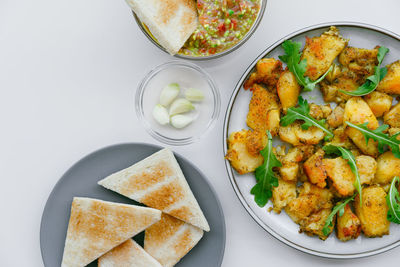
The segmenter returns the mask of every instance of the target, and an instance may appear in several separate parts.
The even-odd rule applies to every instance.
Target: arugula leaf
[[[325,139],[327,140],[332,138],[333,137],[333,133],[326,128],[324,119],[320,120],[319,121],[310,116],[310,108],[307,101],[300,96],[299,95],[298,102],[299,107],[295,108],[296,107],[292,107],[287,110],[287,114],[283,117],[281,119],[281,125],[283,126],[287,126],[292,123],[296,120],[302,120],[305,122],[301,125],[302,129],[306,130],[311,126],[315,126],[317,127],[326,133]]]
[[[355,195],[353,195],[342,202],[338,202],[332,210],[332,211],[329,215],[322,230],[323,234],[326,236],[328,236],[331,231],[330,227],[334,226],[333,225],[333,219],[336,213],[340,212],[339,213],[338,215],[341,217],[344,213],[344,209],[347,204],[355,198]]]
[[[345,94],[353,96],[361,96],[366,95],[370,93],[375,90],[381,80],[385,77],[387,73],[387,69],[386,67],[380,68],[380,66],[385,56],[389,51],[389,49],[383,46],[378,49],[377,61],[378,59],[378,65],[374,67],[375,71],[373,75],[369,76],[366,80],[366,82],[355,90],[354,91],[350,91],[340,90],[339,91]]]
[[[301,55],[300,50],[302,46],[300,42],[294,42],[290,40],[285,40],[282,45],[282,47],[286,54],[278,57],[280,60],[287,64],[289,70],[293,73],[296,78],[297,82],[304,88],[304,91],[312,91],[319,82],[323,80],[328,73],[333,69],[333,66],[330,67],[326,73],[322,75],[318,80],[312,81],[309,77],[305,76],[306,69],[307,63],[306,59],[301,60]]]
[[[269,131],[267,129],[268,142],[264,149],[259,152],[263,156],[264,160],[263,164],[255,170],[255,176],[257,183],[251,190],[250,193],[254,195],[254,199],[258,206],[263,207],[267,204],[268,200],[272,197],[272,188],[278,186],[278,180],[271,168],[277,167],[281,167],[282,165],[280,161],[276,157],[272,150],[272,137]]]
[[[400,178],[397,176],[393,178],[389,191],[386,197],[386,201],[389,208],[387,215],[387,220],[395,223],[400,224],[400,194],[396,187],[396,183],[399,184],[400,182]]]
[[[351,169],[351,170],[355,176],[354,186],[359,195],[360,201],[360,207],[362,204],[362,188],[357,166],[356,164],[356,160],[354,156],[351,151],[346,149],[342,147],[332,145],[328,145],[323,147],[323,150],[328,154],[335,154],[340,156],[344,159],[346,159]]]
[[[400,132],[397,133],[391,136],[388,135],[383,132],[390,126],[384,124],[380,126],[376,129],[374,130],[370,130],[367,126],[368,122],[364,123],[365,124],[356,125],[347,121],[345,123],[351,127],[352,127],[360,131],[364,136],[366,140],[367,144],[368,144],[369,139],[372,139],[378,142],[378,151],[382,154],[385,150],[386,146],[390,147],[391,150],[395,157],[400,158],[400,140],[397,139],[397,136],[400,135]]]

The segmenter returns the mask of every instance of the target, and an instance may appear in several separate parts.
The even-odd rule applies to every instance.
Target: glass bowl
[[[261,4],[259,12],[257,17],[255,21],[250,29],[246,34],[238,43],[231,47],[221,52],[212,55],[206,56],[191,56],[180,54],[179,53],[174,55],[175,57],[184,59],[195,60],[205,60],[218,58],[228,54],[236,50],[248,40],[253,34],[259,25],[264,15],[267,3],[267,0],[261,0]],[[134,12],[132,12],[137,24],[141,30],[151,42],[166,53],[169,53],[160,45],[147,28],[140,20]]]
[[[173,61],[162,64],[156,67],[149,72],[140,83],[136,93],[135,102],[136,112],[139,119],[149,134],[157,140],[170,145],[184,145],[189,144],[197,140],[213,127],[220,113],[220,94],[211,76],[197,65],[187,62],[177,61]],[[177,129],[170,125],[161,125],[156,122],[152,114],[154,106],[159,103],[159,98],[162,88],[171,83],[178,83],[181,88],[180,97],[186,88],[195,88],[203,91],[205,99],[201,102],[192,102],[196,109],[190,112],[195,119],[191,124],[181,129]]]

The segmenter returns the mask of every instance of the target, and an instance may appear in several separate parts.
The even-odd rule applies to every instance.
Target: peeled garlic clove
[[[170,120],[168,112],[166,108],[160,104],[157,104],[154,108],[152,113],[154,118],[159,124],[164,125],[168,124]]]
[[[180,99],[176,99],[171,105],[169,113],[171,117],[172,116],[177,114],[184,113],[190,111],[194,109],[194,107],[192,103],[186,99],[182,98],[178,98]]]
[[[185,115],[178,114],[171,117],[171,125],[176,128],[180,129],[185,127],[190,124],[193,120],[193,118],[189,116]]]
[[[180,91],[180,87],[179,84],[175,83],[171,83],[163,88],[163,90],[161,91],[159,103],[165,107],[166,107],[171,104],[171,103],[178,95]]]
[[[203,100],[204,99],[204,95],[202,91],[197,89],[191,88],[190,88],[185,91],[185,98],[190,101],[197,102],[199,102]]]

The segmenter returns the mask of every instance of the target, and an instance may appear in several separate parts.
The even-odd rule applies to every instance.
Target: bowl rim
[[[232,52],[236,50],[240,47],[254,34],[260,23],[264,15],[266,8],[268,0],[260,0],[261,4],[259,12],[255,21],[250,29],[242,39],[237,43],[233,46],[219,53],[213,55],[207,56],[190,56],[178,54],[173,55],[174,57],[184,59],[196,61],[202,61],[214,59],[219,58]],[[148,32],[144,27],[141,21],[138,17],[134,11],[132,11],[133,16],[139,28],[144,34],[150,42],[166,53],[169,54],[164,47],[161,46]]]
[[[250,64],[243,73],[236,85],[229,100],[226,110],[223,128],[223,152],[225,156],[227,152],[228,128],[231,114],[231,110],[238,94],[244,82],[255,66],[258,60],[267,56],[271,51],[277,47],[284,41],[295,37],[298,35],[309,31],[327,28],[331,26],[345,26],[371,30],[378,32],[398,40],[400,42],[400,35],[381,27],[365,23],[352,21],[335,21],[316,24],[299,29],[285,36],[272,44],[259,54]],[[354,259],[367,257],[383,253],[399,246],[400,246],[400,240],[381,248],[365,252],[348,254],[341,254],[321,252],[301,246],[290,240],[284,237],[263,222],[253,211],[247,203],[239,189],[234,177],[232,168],[228,160],[225,159],[225,167],[231,184],[238,199],[247,212],[257,224],[273,237],[288,246],[300,251],[314,256],[318,256],[323,258],[338,259]]]
[[[199,66],[190,62],[179,60],[173,60],[161,64],[151,69],[144,77],[139,84],[137,88],[134,101],[135,105],[136,115],[148,133],[157,140],[165,144],[178,146],[190,144],[198,140],[209,132],[215,125],[220,113],[221,107],[221,99],[219,90],[211,75]],[[171,67],[183,67],[188,68],[200,74],[207,83],[211,91],[213,100],[213,109],[210,120],[208,122],[205,126],[204,130],[199,131],[199,133],[193,136],[178,139],[169,137],[161,134],[153,129],[151,125],[144,115],[143,102],[143,97],[145,89],[149,82],[160,72]]]

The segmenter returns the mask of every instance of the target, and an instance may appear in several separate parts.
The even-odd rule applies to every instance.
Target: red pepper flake
[[[221,35],[223,35],[224,34],[226,30],[225,24],[226,23],[222,22],[218,25],[218,30]]]
[[[216,52],[216,48],[209,48],[208,53],[211,54],[215,54]]]

